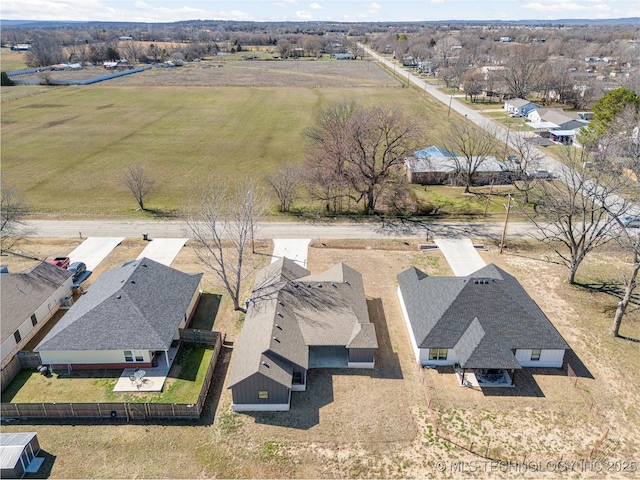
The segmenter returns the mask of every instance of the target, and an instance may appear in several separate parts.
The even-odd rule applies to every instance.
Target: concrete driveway
[[[470,239],[434,239],[435,242],[443,253],[446,259],[456,276],[466,276],[482,268],[486,265],[474,247]]]
[[[80,245],[68,255],[71,263],[80,261],[85,263],[87,270],[91,271],[95,269],[100,262],[116,247],[124,240],[124,237],[89,237]]]
[[[138,259],[145,257],[167,266],[171,264],[182,248],[188,239],[186,238],[153,238],[137,258]]]
[[[307,267],[308,247],[311,240],[309,239],[274,239],[274,250],[272,254],[272,262],[276,262],[279,258],[284,257],[294,261],[305,268]]]

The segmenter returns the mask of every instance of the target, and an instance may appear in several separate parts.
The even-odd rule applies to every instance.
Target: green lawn
[[[409,88],[300,88],[114,87],[98,86],[60,88],[2,103],[2,181],[19,188],[36,212],[53,212],[68,216],[100,214],[127,215],[135,210],[134,198],[119,184],[120,177],[127,165],[141,165],[147,168],[157,180],[156,190],[145,203],[148,208],[162,213],[180,210],[194,185],[208,178],[263,176],[284,163],[303,160],[305,145],[304,129],[313,123],[316,113],[330,102],[353,99],[368,105],[383,103],[402,105],[426,120],[432,144],[437,132],[447,128],[446,122],[436,122],[445,107]]]
[[[209,364],[213,353],[213,349],[182,345],[165,383],[162,392],[132,392],[114,393],[113,389],[123,370],[76,371],[69,375],[55,373],[48,378],[34,371],[22,370],[2,394],[2,403],[79,402],[128,402],[177,403],[188,404],[196,402]]]
[[[513,213],[517,214],[522,194],[511,185],[496,185],[491,188],[489,185],[476,187],[472,187],[469,194],[464,194],[464,187],[458,187],[435,185],[422,186],[418,185],[412,185],[413,192],[422,202],[438,208],[438,214],[445,215],[450,219],[481,218],[490,221],[503,221],[506,209],[507,195],[512,194]],[[485,208],[488,216],[484,217]]]

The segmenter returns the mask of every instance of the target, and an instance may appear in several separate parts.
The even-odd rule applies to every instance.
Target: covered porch
[[[309,369],[316,368],[348,368],[348,349],[344,346],[309,346],[309,361],[308,365]]]
[[[134,368],[128,368],[124,370],[113,389],[114,392],[157,392],[162,391],[164,383],[167,377],[179,349],[179,343],[174,346],[171,346],[168,350],[160,352],[157,357],[157,367],[140,369]]]
[[[467,387],[492,388],[500,387],[505,388],[514,388],[514,383],[515,369],[474,369],[476,368],[467,369],[457,366],[454,369],[459,385]]]

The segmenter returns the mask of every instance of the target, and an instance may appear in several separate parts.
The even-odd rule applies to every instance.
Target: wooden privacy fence
[[[213,353],[196,404],[116,402],[81,403],[2,403],[1,408],[1,419],[18,419],[37,418],[60,419],[95,418],[123,418],[127,420],[139,420],[156,418],[175,419],[199,419],[204,406],[222,344],[222,335],[218,332],[211,332],[216,334]]]
[[[37,353],[32,353],[24,351],[19,351],[7,365],[2,370],[0,374],[1,375],[0,388],[3,391],[13,380],[22,369],[36,369],[41,363],[40,355]]]
[[[180,337],[184,342],[198,344],[211,345],[215,345],[218,341],[221,334],[222,333],[214,331],[197,329],[180,329]]]

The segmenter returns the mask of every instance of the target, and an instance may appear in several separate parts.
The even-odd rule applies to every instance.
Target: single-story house
[[[168,351],[174,342],[180,341],[179,330],[187,326],[196,307],[201,294],[199,287],[202,275],[184,273],[146,258],[142,258],[112,269],[102,274],[51,330],[34,350],[39,353],[43,364],[58,368],[89,369],[151,367],[164,355],[164,361],[169,368]]]
[[[442,184],[455,184],[461,166],[465,167],[468,159],[454,155],[448,156],[439,154],[435,156],[423,156],[422,153],[429,149],[425,149],[415,153],[413,157],[405,159],[404,166],[406,176],[409,183],[425,185]],[[475,174],[475,184],[486,184],[492,181],[500,183],[509,181],[509,172],[515,167],[509,163],[499,162],[495,157],[491,156],[485,159],[478,167]]]
[[[41,449],[40,448],[36,432],[22,432],[8,433],[4,432],[0,434],[0,477],[4,479],[18,479],[23,477],[27,473],[36,473],[45,459],[37,456]]]
[[[465,277],[443,277],[429,276],[414,266],[398,274],[398,296],[416,360],[421,366],[453,366],[462,373],[459,379],[462,385],[474,374],[480,386],[512,386],[514,372],[525,367],[543,367],[562,368],[565,351],[568,345],[536,303],[531,298],[516,279],[495,265],[491,264]]]
[[[545,108],[539,107],[541,108],[536,108],[531,110],[527,115],[527,121],[537,123],[543,122],[542,117],[547,113],[553,110],[557,111],[562,112],[562,109],[555,109]]]
[[[3,368],[30,340],[60,307],[62,301],[71,294],[73,282],[71,272],[47,262],[42,262],[20,273],[4,273],[0,274],[1,303],[0,307],[1,355]]]
[[[527,116],[530,111],[536,108],[540,108],[540,106],[534,103],[524,99],[520,98],[513,98],[515,99],[506,100],[503,107],[506,110],[511,114],[519,114],[523,116]]]
[[[580,118],[576,115],[553,109],[546,112],[542,115],[541,119],[546,122],[550,122],[559,126],[558,130],[574,130],[586,126],[589,122]]]
[[[259,272],[248,305],[243,327],[235,352],[228,385],[232,392],[234,411],[288,411],[290,407],[291,391],[306,391],[308,370],[316,368],[374,368],[376,351],[378,346],[374,325],[370,322],[361,274],[343,263],[338,263],[320,275],[311,275],[309,271],[283,256]]]

